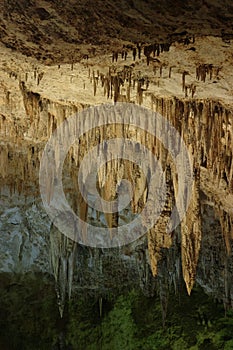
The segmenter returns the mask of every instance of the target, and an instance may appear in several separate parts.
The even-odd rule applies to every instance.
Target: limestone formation
[[[136,129],[127,124],[112,126],[107,115],[105,127],[92,130],[84,135],[70,148],[64,164],[64,189],[73,209],[83,220],[92,220],[108,227],[111,236],[111,228],[116,227],[122,219],[120,215],[108,213],[104,216],[88,207],[77,186],[77,172],[87,150],[113,137],[131,139],[140,144],[144,145],[155,154],[166,174],[167,198],[163,212],[157,223],[148,233],[148,245],[151,269],[154,276],[158,275],[164,251],[172,248],[175,241],[180,243],[183,276],[189,295],[197,275],[197,270],[202,242],[205,231],[203,227],[203,213],[207,204],[219,219],[222,237],[226,251],[226,256],[231,254],[233,225],[232,216],[233,194],[233,164],[232,159],[233,141],[232,102],[230,94],[225,98],[221,97],[223,88],[218,86],[219,97],[211,87],[209,95],[201,95],[201,89],[207,78],[214,79],[220,72],[220,65],[218,61],[207,65],[198,65],[196,71],[193,63],[186,66],[173,66],[174,60],[169,61],[169,72],[163,71],[164,64],[163,55],[173,53],[168,52],[170,45],[152,45],[151,55],[159,52],[161,61],[147,66],[140,59],[133,65],[129,54],[125,61],[114,59],[114,65],[111,61],[111,53],[103,57],[107,63],[105,68],[98,62],[87,67],[78,63],[73,67],[74,81],[70,82],[70,65],[57,67],[36,67],[25,62],[25,69],[8,65],[6,60],[2,66],[0,128],[1,135],[0,152],[0,188],[3,194],[9,188],[9,196],[30,197],[38,198],[39,194],[38,177],[41,157],[46,142],[59,125],[75,113],[83,110],[92,104],[125,101],[139,104],[161,114],[176,128],[182,137],[192,157],[193,175],[192,198],[185,218],[179,227],[170,234],[166,234],[166,225],[176,201],[179,186],[176,167],[165,147],[150,134],[140,129]],[[147,199],[148,185],[140,170],[128,162],[118,162],[114,158],[102,167],[98,174],[98,189],[105,200],[117,198],[117,186],[125,177],[136,186],[129,209],[131,214],[125,217],[126,221],[141,211]],[[65,295],[71,293],[73,263],[78,246],[60,234],[51,225],[52,264],[62,313]],[[230,301],[233,295],[229,281],[229,277],[226,272],[226,300]],[[52,201],[54,182],[48,183],[48,199]],[[157,66],[160,70],[160,87],[158,83],[159,77],[155,77]],[[161,292],[164,310],[166,309],[166,297]],[[142,125],[147,131],[149,121],[142,121]],[[56,85],[61,81],[61,85],[53,86],[52,73],[55,77]],[[55,160],[59,160],[59,153],[57,149]],[[141,43],[138,47],[138,55],[142,47]],[[85,226],[82,233],[85,240]],[[40,84],[36,85],[40,74]],[[86,176],[91,169],[86,168]],[[182,92],[180,87],[182,73]],[[82,90],[84,81],[86,91]],[[71,91],[69,96],[67,85]],[[62,85],[63,90],[58,92]]]

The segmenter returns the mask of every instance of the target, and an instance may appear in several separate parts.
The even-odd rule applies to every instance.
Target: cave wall
[[[161,271],[169,271],[163,275],[168,276],[170,270],[175,282],[179,276],[181,270],[189,294],[196,280],[208,291],[215,292],[226,304],[231,302],[233,293],[230,285],[232,266],[232,179],[233,170],[232,157],[232,113],[229,107],[222,102],[206,99],[184,99],[157,97],[152,94],[147,94],[141,103],[164,116],[181,134],[192,157],[194,173],[191,202],[186,216],[179,228],[169,235],[164,231],[174,205],[178,189],[176,170],[169,153],[161,143],[152,136],[133,128],[114,126],[92,131],[81,138],[80,144],[72,147],[66,160],[65,168],[71,179],[67,184],[67,190],[77,189],[75,174],[88,146],[93,146],[113,136],[133,139],[151,149],[160,161],[165,172],[168,189],[168,198],[163,212],[155,227],[148,232],[148,252],[141,257],[134,258],[133,267],[140,270],[140,262],[144,260],[142,272],[137,272],[139,284],[147,285],[148,275],[161,276]],[[77,244],[68,240],[56,231],[38,203],[39,192],[38,179],[40,160],[46,142],[56,127],[72,114],[83,110],[89,106],[79,103],[70,103],[63,101],[54,101],[42,96],[37,92],[31,91],[26,82],[11,76],[14,81],[13,97],[6,85],[1,94],[1,110],[0,119],[1,141],[0,163],[1,191],[1,238],[3,243],[1,271],[22,273],[37,269],[54,274],[62,307],[66,293],[71,294],[72,282],[77,272],[73,273],[73,268],[79,260]],[[118,164],[112,162],[110,167],[106,165],[99,174],[99,181],[103,197],[107,199],[113,199],[117,193],[111,189],[125,176],[135,183],[138,192],[147,193],[146,180],[135,172],[132,164],[127,163],[123,164],[123,171],[119,172]],[[139,197],[136,190],[132,203],[132,212],[139,212],[146,200],[146,195]],[[75,209],[86,219],[88,214],[88,209],[79,208],[83,203],[70,193],[70,201]],[[104,218],[110,230],[116,218],[109,214]],[[168,264],[169,249],[177,243],[176,253]],[[89,252],[94,255],[94,261],[99,259],[99,253]],[[119,253],[119,259],[124,260],[127,255]],[[101,285],[101,276],[97,285]],[[80,284],[83,280],[77,277]],[[215,230],[210,229],[216,224]],[[214,270],[215,282],[212,276]]]

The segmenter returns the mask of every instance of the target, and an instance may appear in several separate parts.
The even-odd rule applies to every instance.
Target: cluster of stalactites
[[[215,187],[223,180],[226,184],[230,192],[232,192],[233,186],[232,137],[233,132],[232,123],[232,116],[231,112],[218,102],[198,100],[194,102],[188,101],[158,99],[152,96],[152,103],[151,108],[169,119],[174,126],[179,130],[193,158],[193,185],[191,202],[185,217],[181,224],[181,244],[183,276],[186,284],[189,295],[195,281],[196,271],[201,243],[201,221],[199,191],[200,187],[205,193],[207,184],[200,181],[200,174],[204,168],[213,176]],[[151,254],[152,270],[156,276],[158,261],[160,258],[160,249],[164,247],[168,248],[171,244],[170,237],[165,235],[164,227],[160,230],[161,222],[149,233],[149,249]],[[227,214],[228,220],[221,220],[223,235],[225,240],[228,253],[230,253],[232,234],[232,217]],[[175,170],[174,168],[172,181],[175,192],[175,199],[178,186],[176,182]]]
[[[97,72],[93,71],[92,76],[89,69],[89,74],[90,82],[93,83],[93,93],[95,97],[96,95],[98,85],[103,91],[103,95],[115,102],[131,102],[131,94],[136,95],[137,104],[142,105],[143,103],[143,93],[148,90],[149,84],[150,82],[148,77],[142,75],[140,71],[136,73],[132,71],[134,70],[132,65],[125,65],[122,70],[115,67],[109,67],[109,71],[105,74],[98,71]]]
[[[223,178],[227,187],[232,190],[233,181],[232,142],[232,113],[219,102],[207,100],[183,101],[173,98],[159,98],[151,95],[151,109],[159,113],[169,120],[178,131],[186,144],[193,159],[194,181],[192,192],[192,198],[186,218],[181,225],[183,273],[188,291],[190,292],[195,279],[196,270],[201,238],[198,191],[203,185],[200,180],[200,172],[203,167],[214,176],[215,180],[221,181]],[[72,114],[77,111],[79,107],[51,102],[41,98],[39,94],[30,92],[23,83],[21,87],[25,108],[29,121],[28,135],[33,133],[25,148],[25,143],[18,143],[18,153],[8,144],[1,145],[0,160],[1,186],[10,186],[13,191],[22,192],[27,186],[27,182],[31,182],[35,184],[34,188],[38,189],[38,180],[39,164],[44,144],[35,144],[34,140],[47,140],[56,127]],[[80,142],[72,147],[68,154],[69,167],[72,171],[71,178],[77,183],[75,168],[79,167],[87,149],[112,137],[133,138],[138,144],[143,144],[153,152],[162,164],[164,170],[168,164],[173,167],[171,182],[174,189],[174,199],[180,186],[177,182],[176,170],[167,151],[160,142],[153,137],[128,125],[121,126],[117,125],[105,128],[95,128],[89,125],[92,130],[81,138]],[[131,207],[134,212],[140,211],[146,201],[147,185],[145,178],[130,162],[121,163],[112,160],[99,170],[98,177],[99,187],[104,198],[108,199],[116,196],[115,187],[125,177],[136,184]],[[172,241],[171,236],[165,234],[165,218],[149,233],[149,247],[153,271],[156,275],[158,262],[160,256],[159,252],[162,247],[169,247]],[[120,74],[111,70],[107,78],[99,73],[93,75],[92,80],[98,78],[98,82],[102,84],[107,94],[111,94],[111,86],[114,95],[118,90],[121,80],[133,85],[132,69],[126,66]],[[87,205],[79,195],[75,205],[77,211],[85,220],[88,210]],[[227,225],[223,225],[225,238],[228,252],[230,248],[228,240],[233,238],[228,235],[232,232],[231,220]],[[113,227],[117,217],[109,215],[106,220],[109,227]],[[2,117],[1,122],[2,131],[9,130],[7,119]],[[65,128],[62,138],[69,140],[69,129]],[[173,201],[168,206],[167,214],[172,209]],[[17,128],[11,132],[17,134]],[[87,166],[85,177],[89,171]],[[139,196],[140,190],[143,195]],[[148,125],[144,127],[149,130]]]

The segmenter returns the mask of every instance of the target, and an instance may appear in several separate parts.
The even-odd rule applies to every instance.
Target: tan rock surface
[[[145,55],[134,61],[130,49],[126,60],[119,58],[117,63],[112,63],[112,52],[108,51],[103,55],[98,55],[73,63],[47,66],[1,45],[0,68],[0,175],[2,192],[6,186],[13,192],[39,196],[38,177],[41,155],[46,142],[57,126],[67,118],[91,105],[110,103],[114,100],[139,104],[162,114],[177,128],[184,140],[193,158],[194,175],[193,196],[186,216],[181,225],[181,238],[183,273],[189,294],[195,281],[201,238],[201,220],[199,191],[202,190],[213,204],[221,220],[223,236],[229,253],[232,236],[232,190],[233,182],[232,143],[233,131],[232,127],[233,81],[232,70],[233,44],[224,42],[218,37],[197,37],[195,42],[186,46],[182,43],[172,43],[169,52],[162,52],[156,61],[152,56],[148,66]],[[161,162],[164,170],[169,166],[173,169],[169,188],[174,191],[174,198],[167,202],[165,210],[157,225],[149,233],[149,248],[152,271],[156,274],[161,248],[169,248],[172,243],[172,237],[165,234],[165,224],[174,203],[178,189],[175,167],[164,147],[151,136],[147,136],[141,131],[137,132],[124,126],[123,129],[110,127],[99,131],[99,136],[94,132],[83,137],[79,147],[73,147],[67,160],[67,167],[70,171],[74,184],[68,182],[67,191],[71,193],[71,203],[84,219],[88,212],[84,204],[72,195],[72,186],[76,187],[75,171],[87,149],[87,145],[93,145],[104,140],[110,136],[130,137],[151,149]],[[137,175],[130,164],[126,164],[117,182],[126,174],[131,181],[137,184],[132,205],[133,212],[139,212],[147,197],[138,196],[137,191],[145,190],[145,181]],[[116,177],[120,173],[113,171],[118,165],[103,168],[99,179],[103,184],[103,196],[107,199],[114,198],[115,194]],[[204,64],[213,66],[211,80],[209,72],[204,82],[196,79],[196,68]],[[131,71],[131,82],[125,75],[124,84],[119,86],[114,79],[119,71],[121,76]],[[107,96],[105,82],[113,76],[112,98]],[[113,227],[116,217],[110,214],[105,217],[109,228]],[[182,79],[184,71],[187,90],[183,92]],[[190,92],[190,86],[197,86],[194,95]],[[55,272],[59,270],[57,266],[58,262],[54,260]],[[148,82],[141,85],[140,78]]]

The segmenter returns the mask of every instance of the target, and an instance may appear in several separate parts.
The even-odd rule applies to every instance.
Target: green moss
[[[148,298],[138,291],[130,291],[123,295],[112,295],[103,299],[102,317],[100,317],[99,297],[88,297],[88,295],[77,295],[68,303],[62,321],[59,316],[53,282],[50,278],[43,276],[9,276],[5,275],[0,277],[1,286],[0,291],[0,310],[1,314],[0,325],[0,348],[10,350],[31,349],[46,350],[55,349],[54,345],[58,343],[61,336],[68,349],[79,350],[93,350],[97,349],[108,350],[140,350],[180,350],[221,349],[226,350],[233,349],[233,314],[230,310],[226,315],[221,304],[217,304],[199,289],[195,288],[190,298],[184,290],[179,296],[169,295],[168,310],[165,325],[163,325],[160,301],[158,297]]]

